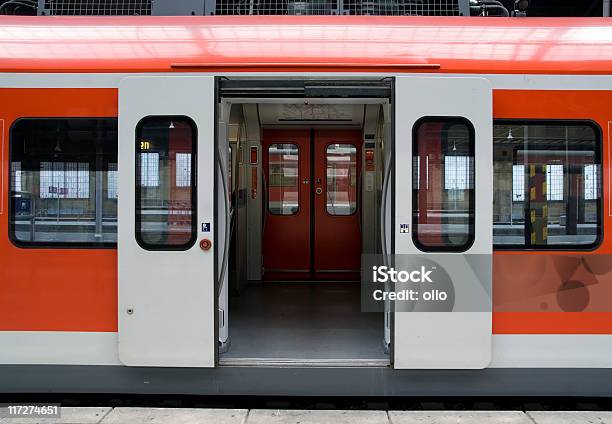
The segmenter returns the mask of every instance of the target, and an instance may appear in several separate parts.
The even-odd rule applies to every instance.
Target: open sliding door
[[[420,272],[420,299],[403,308],[396,305],[392,341],[395,369],[475,369],[487,367],[491,359],[492,323],[491,287],[492,283],[492,196],[493,192],[492,121],[492,89],[487,79],[467,77],[405,77],[395,78],[395,226],[392,230],[395,238],[394,263],[407,265]]]
[[[215,276],[213,235],[214,231],[214,189],[215,81],[212,77],[160,76],[124,77],[119,87],[118,242],[118,325],[119,359],[126,365],[149,366],[212,367],[215,362]]]

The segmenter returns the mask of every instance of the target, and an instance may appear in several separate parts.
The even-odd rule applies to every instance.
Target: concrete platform
[[[483,423],[500,424],[533,424],[529,417],[522,411],[388,411],[390,424],[479,424]]]
[[[112,411],[112,407],[62,407],[61,412],[61,418],[38,419],[32,418],[0,418],[0,424],[32,424],[36,423],[45,424],[98,424]]]
[[[240,424],[244,423],[247,416],[248,410],[230,409],[206,409],[184,408],[115,408],[112,412],[102,419],[100,423],[105,424],[164,424],[168,423],[177,424],[197,424],[201,423],[222,424]]]
[[[0,418],[0,424],[179,424],[570,424],[612,424],[612,412],[568,411],[559,412],[485,411],[375,411],[333,410],[270,410],[171,408],[79,408],[63,407],[60,419],[44,419],[22,418],[18,419]]]
[[[246,422],[249,424],[320,424],[324,423],[343,424],[389,424],[387,412],[383,411],[356,411],[334,410],[251,410]]]
[[[561,412],[553,411],[530,411],[526,413],[538,424],[608,424],[612,424],[612,412],[592,411],[565,411]]]

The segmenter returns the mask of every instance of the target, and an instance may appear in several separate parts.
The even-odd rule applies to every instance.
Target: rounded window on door
[[[299,207],[299,150],[296,144],[285,143],[281,144],[278,143],[269,145],[268,152],[268,209],[271,214],[276,215],[294,215],[298,213]]]
[[[428,117],[420,120],[415,124],[413,131],[413,207],[412,218],[414,243],[421,251],[465,251],[471,246],[474,240],[475,211],[474,182],[474,127],[466,118]]]
[[[326,210],[331,215],[351,215],[356,212],[357,204],[357,150],[355,146],[350,144],[329,144],[326,150]]]
[[[196,151],[197,139],[195,122],[186,117],[150,116],[140,121],[136,130],[136,237],[139,244],[147,250],[186,250],[195,243],[196,233],[196,171]]]

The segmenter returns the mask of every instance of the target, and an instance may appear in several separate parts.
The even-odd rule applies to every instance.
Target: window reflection
[[[332,215],[352,215],[356,210],[357,182],[357,152],[356,147],[350,144],[330,144],[326,150],[326,208],[328,213]]]
[[[517,246],[557,246],[590,245],[596,242],[599,231],[600,173],[600,150],[597,133],[592,125],[579,123],[565,124],[561,122],[505,123],[499,121],[494,124],[494,243],[498,245]]]
[[[271,144],[268,150],[268,209],[271,214],[280,215],[294,215],[298,213],[299,207],[299,155],[298,146],[294,144]]]
[[[136,166],[136,216],[137,238],[140,244],[145,248],[153,250],[182,249],[192,245],[195,237],[195,222],[194,217],[195,207],[194,174],[192,170],[195,158],[194,152],[196,143],[195,126],[188,118],[149,117],[142,120],[138,126],[136,142],[137,147]]]
[[[11,236],[17,243],[42,245],[83,244],[100,244],[117,242],[117,198],[116,181],[117,147],[117,120],[108,118],[93,119],[77,118],[28,118],[18,120],[11,129],[10,192],[11,212],[10,216]]]
[[[427,118],[417,125],[413,149],[413,222],[415,243],[422,250],[457,251],[466,250],[474,239],[474,140],[470,125],[466,120],[455,118]]]

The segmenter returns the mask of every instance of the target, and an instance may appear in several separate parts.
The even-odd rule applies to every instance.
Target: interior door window
[[[271,214],[278,215],[294,215],[298,213],[299,207],[299,150],[297,144],[271,144],[268,149],[268,209]]]
[[[357,204],[357,150],[355,146],[350,144],[329,144],[326,150],[326,210],[331,215],[351,215],[356,212]]]

